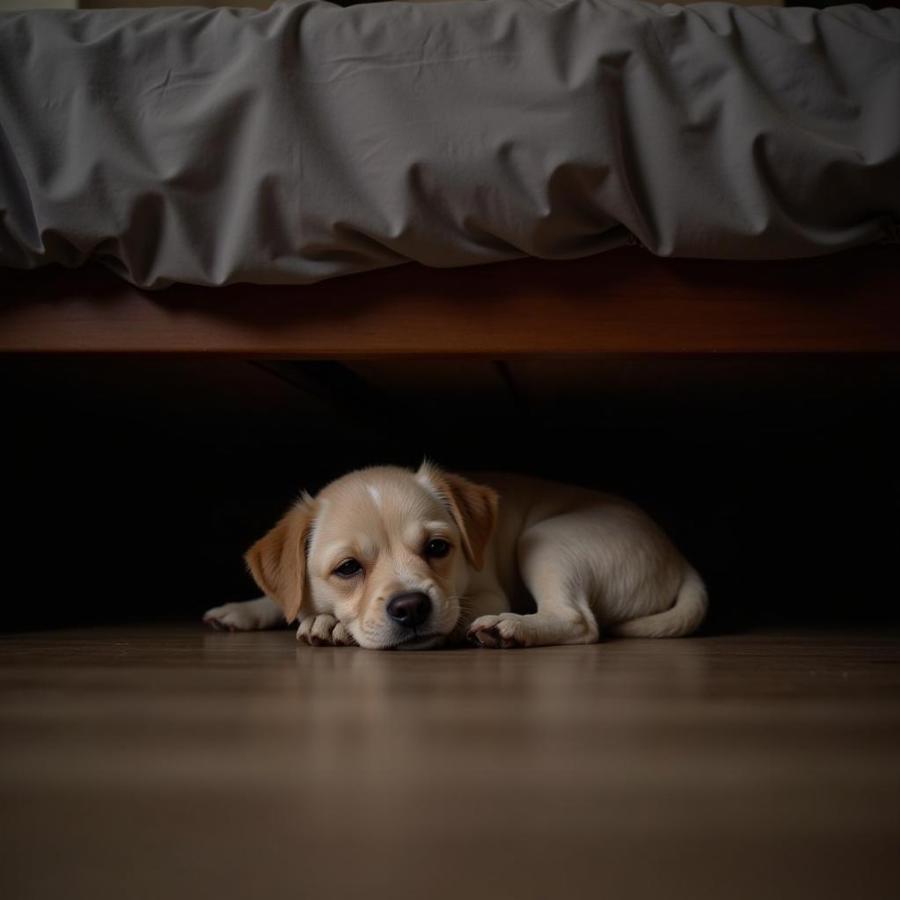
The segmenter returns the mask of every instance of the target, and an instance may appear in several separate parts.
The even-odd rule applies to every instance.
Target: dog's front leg
[[[272,629],[285,624],[284,614],[278,605],[267,596],[255,600],[242,602],[234,602],[210,609],[203,615],[203,621],[217,630],[244,631]]]
[[[344,625],[335,617],[329,614],[313,614],[301,618],[296,635],[297,640],[316,646],[349,646],[357,644]]]

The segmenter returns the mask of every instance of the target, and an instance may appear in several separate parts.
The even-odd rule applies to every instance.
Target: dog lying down
[[[466,638],[480,647],[507,648],[596,642],[601,634],[637,637],[671,637],[689,634],[701,624],[708,604],[703,580],[649,517],[629,502],[591,490],[512,475],[483,475],[475,482],[425,463],[416,472],[398,467],[375,467],[352,472],[327,485],[315,498],[304,494],[270,532],[250,548],[245,559],[265,598],[210,609],[203,619],[217,628],[244,630],[272,628],[284,620],[299,622],[297,639],[315,645],[354,645],[376,649],[427,649]]]

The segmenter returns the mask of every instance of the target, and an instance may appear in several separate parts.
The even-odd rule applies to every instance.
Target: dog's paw
[[[316,646],[350,646],[356,644],[346,627],[333,616],[326,614],[307,617],[301,622],[296,633],[297,640]]]
[[[247,631],[258,630],[272,627],[263,604],[259,601],[234,602],[210,609],[203,616],[203,621],[217,630],[233,631]]]
[[[479,647],[507,649],[526,647],[531,645],[532,639],[531,630],[527,622],[523,621],[524,617],[513,613],[502,613],[498,615],[486,615],[475,619],[469,627],[467,635],[469,641]]]

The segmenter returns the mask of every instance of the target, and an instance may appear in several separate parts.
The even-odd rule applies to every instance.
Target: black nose
[[[387,616],[404,627],[413,628],[425,622],[431,612],[431,600],[427,595],[421,592],[410,592],[396,595],[389,600],[386,606]]]

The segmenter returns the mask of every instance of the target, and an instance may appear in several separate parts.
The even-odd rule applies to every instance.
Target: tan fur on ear
[[[315,502],[305,494],[264,537],[257,541],[245,554],[245,560],[254,579],[261,590],[281,607],[288,622],[293,622],[298,616],[306,590],[306,544],[313,521],[315,510]]]
[[[487,486],[476,484],[461,476],[444,472],[425,460],[417,473],[424,477],[447,504],[460,530],[466,557],[476,570],[484,568],[486,551],[496,524],[500,497],[495,490]]]

